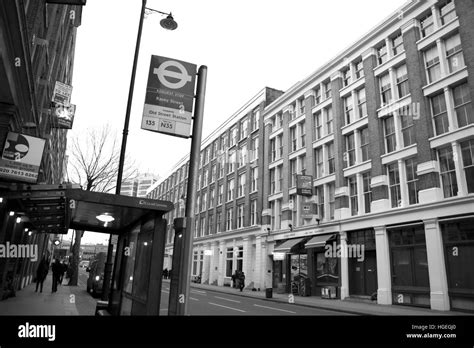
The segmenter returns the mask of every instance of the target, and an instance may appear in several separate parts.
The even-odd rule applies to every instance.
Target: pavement
[[[266,291],[252,291],[249,289],[245,289],[241,292],[237,289],[229,287],[191,283],[192,288],[207,290],[224,293],[262,299],[270,302],[291,303],[294,305],[312,307],[321,309],[325,309],[338,312],[362,315],[405,316],[455,316],[474,315],[469,313],[453,311],[440,311],[423,308],[398,305],[380,305],[369,300],[351,299],[340,300],[338,299],[324,299],[314,296],[305,297],[301,296],[296,296],[290,297],[289,294],[278,294],[273,291],[272,298],[266,298]],[[164,280],[164,282],[169,282],[169,280]]]
[[[32,283],[23,288],[22,290],[16,291],[16,295],[0,302],[0,316],[12,316],[16,315],[31,316],[47,316],[64,315],[68,316],[87,315],[95,315],[95,305],[96,301],[87,292],[85,288],[74,286],[67,286],[67,280],[63,279],[63,285],[58,286],[57,292],[52,293],[52,274],[50,271],[43,285],[43,292],[35,292],[36,283]]]

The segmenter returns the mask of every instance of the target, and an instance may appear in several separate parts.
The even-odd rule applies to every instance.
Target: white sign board
[[[72,86],[56,81],[56,82],[53,94],[52,101],[57,104],[65,106],[69,106],[72,92]]]

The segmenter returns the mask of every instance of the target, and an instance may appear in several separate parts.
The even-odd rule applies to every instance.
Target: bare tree
[[[84,190],[99,192],[110,192],[116,188],[120,151],[116,133],[112,132],[110,125],[106,125],[101,129],[89,129],[84,133],[71,139],[68,151],[69,153],[67,172],[69,182],[81,185]],[[84,231],[76,231],[75,236],[71,266],[72,273],[69,281],[69,285],[77,285],[78,277],[79,256],[81,241]],[[124,170],[123,181],[129,180],[137,175],[137,171],[133,169],[135,165],[126,159]]]

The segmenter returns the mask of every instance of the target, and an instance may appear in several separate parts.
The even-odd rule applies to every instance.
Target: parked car
[[[81,261],[79,264],[79,267],[81,268],[85,268],[84,269],[88,267],[89,267],[90,261],[88,260],[83,260],[85,261]]]
[[[102,292],[105,266],[106,258],[106,252],[99,252],[94,258],[90,263],[86,270],[89,274],[87,282],[87,292],[91,293],[93,297],[100,295]]]

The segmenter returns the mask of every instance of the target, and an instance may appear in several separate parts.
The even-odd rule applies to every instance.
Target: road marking
[[[229,299],[221,297],[215,296],[214,297],[216,298],[229,301],[238,303],[242,303],[240,301],[236,300]]]
[[[204,294],[207,292],[203,291],[202,291],[194,289],[190,291],[193,291],[191,292],[204,293]]]
[[[265,306],[254,304],[254,306],[270,309],[280,311],[296,314],[297,313],[292,311],[286,310],[285,310],[277,308]]]
[[[197,295],[206,296],[208,296],[204,293],[206,292],[196,292],[193,290],[191,290],[191,293],[193,293]]]
[[[162,289],[162,292],[169,293],[169,291],[165,290]]]
[[[236,309],[234,308],[221,305],[209,302],[208,302],[209,304],[225,308],[241,312],[246,312],[246,311],[238,309]]]
[[[199,299],[195,299],[197,298],[190,297],[191,300],[199,301]]]

